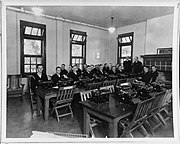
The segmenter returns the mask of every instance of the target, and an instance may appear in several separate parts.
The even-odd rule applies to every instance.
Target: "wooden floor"
[[[73,133],[80,134],[82,133],[82,122],[83,124],[82,117],[82,108],[80,104],[78,103],[79,99],[79,95],[74,95],[74,100],[72,104],[73,114],[74,112],[74,116],[72,119],[70,115],[62,118],[60,118],[60,122],[58,123],[55,117],[51,116],[50,117],[48,121],[44,121],[43,116],[38,117],[34,114],[33,116],[32,114],[30,104],[30,100],[29,95],[25,95],[25,98],[23,102],[18,98],[8,98],[7,109],[7,130],[6,137],[9,138],[28,138],[32,135],[32,131],[53,132]],[[167,123],[167,127],[161,126],[155,131],[155,135],[149,137],[173,137],[173,121],[171,118]],[[105,127],[97,127],[98,128],[94,129],[96,136],[97,137],[104,137],[108,134],[107,133],[104,128]],[[135,137],[144,137],[137,131],[133,133]]]

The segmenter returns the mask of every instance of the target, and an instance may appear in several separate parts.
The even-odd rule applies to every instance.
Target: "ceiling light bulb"
[[[42,14],[43,10],[41,8],[37,7],[33,7],[32,10],[34,13],[34,14],[38,16]]]
[[[108,28],[109,32],[112,33],[115,31],[115,27],[112,27]]]

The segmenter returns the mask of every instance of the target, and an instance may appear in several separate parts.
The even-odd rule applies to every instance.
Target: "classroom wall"
[[[157,52],[157,48],[163,48],[172,47],[173,28],[173,14],[169,15],[168,15],[156,18],[150,19],[146,21],[139,23],[123,27],[121,27],[117,29],[117,37],[119,33],[120,34],[132,32],[134,32],[133,54],[133,57],[142,55],[147,54],[156,54]]]
[[[29,14],[21,13],[9,10],[7,10],[7,73],[9,74],[13,74],[20,73],[20,20],[30,21],[32,22],[45,24],[46,26],[46,70],[49,75],[53,74],[56,66],[61,64],[64,63],[68,66],[70,59],[70,29],[76,30],[83,31],[87,32],[87,45],[86,49],[87,51],[86,55],[87,59],[87,64],[93,64],[100,63],[109,62],[109,57],[110,59],[108,48],[109,50],[108,32],[104,30],[102,30],[95,28],[69,23],[47,18],[41,17],[37,17]],[[96,52],[100,52],[100,58],[98,59],[95,58],[95,54]]]

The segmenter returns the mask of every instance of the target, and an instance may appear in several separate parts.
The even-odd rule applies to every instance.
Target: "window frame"
[[[30,64],[29,63],[30,67],[31,67],[31,65],[36,65],[38,64],[36,60],[36,64],[31,64],[31,57],[41,58],[41,64],[42,64],[44,68],[44,72],[46,73],[46,25],[32,22],[20,20],[20,59],[21,57],[20,63],[21,67],[20,65],[20,71],[23,77],[28,76],[26,75],[30,75],[36,72],[31,72],[31,68],[30,69],[30,73],[25,72],[25,57],[30,57]],[[24,53],[24,39],[33,40],[40,40],[41,42],[41,54],[39,55],[35,55],[29,54],[31,55],[25,54]],[[35,28],[41,29],[42,36],[41,34],[41,36],[37,35],[27,34],[25,34],[25,31],[26,27],[31,27],[32,29]],[[38,32],[36,33],[38,34]]]
[[[74,30],[70,30],[70,65],[72,65],[72,60],[73,58],[77,59],[76,58],[78,59],[82,59],[82,67],[84,63],[85,65],[86,63],[86,48],[87,36],[86,32]],[[82,56],[72,56],[72,46],[73,44],[82,45]],[[82,40],[84,36],[85,37],[84,41],[76,41],[75,39],[75,42],[72,38],[72,34],[77,35],[82,35]]]
[[[128,32],[130,33],[119,34],[117,38],[118,43],[117,54],[117,63],[122,64],[121,61],[121,59],[125,59],[125,57],[122,57],[122,46],[131,46],[131,57],[130,58],[132,62],[133,56],[133,48],[134,36],[134,32]],[[132,38],[131,42],[121,43],[119,41],[120,37],[121,39],[125,37],[129,37],[132,36]]]

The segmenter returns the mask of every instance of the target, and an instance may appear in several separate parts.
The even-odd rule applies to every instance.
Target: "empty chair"
[[[144,127],[143,128],[143,123],[145,122],[147,115],[150,109],[153,102],[154,98],[149,98],[151,99],[148,99],[144,101],[142,101],[139,103],[138,104],[133,116],[130,118],[125,118],[119,121],[119,124],[120,128],[124,128],[123,129],[122,133],[120,137],[128,136],[133,137],[132,132],[138,128],[142,128],[141,129],[145,134],[146,135],[148,134]]]
[[[156,128],[152,128],[148,121],[148,119],[150,119],[152,117],[157,118],[154,116],[158,116],[161,122],[164,123],[164,120],[161,118],[162,117],[157,115],[159,111],[162,106],[165,94],[165,91],[161,91],[163,92],[160,92],[155,95],[154,96],[154,101],[151,106],[150,110],[146,119],[147,119],[146,124],[148,125],[146,125],[148,129],[153,136],[154,132],[154,129]]]
[[[102,86],[102,82],[97,82],[99,83],[88,83],[87,86],[86,90],[88,90],[99,89],[100,86]]]
[[[115,85],[114,86],[116,85],[116,80],[107,80],[109,81],[104,81],[102,85],[103,86]]]
[[[20,97],[21,99],[22,101],[23,99],[23,89],[25,84],[20,83],[22,82],[22,75],[20,74],[16,74],[14,75],[7,75],[7,96],[10,97]]]
[[[66,116],[67,115],[71,115],[72,118],[73,116],[73,112],[71,107],[72,99],[73,101],[74,90],[75,86],[69,86],[65,87],[60,87],[57,95],[56,99],[53,99],[49,101],[52,102],[53,106],[51,113],[51,114],[55,111],[58,122],[59,122],[59,118],[62,117]],[[65,111],[65,112],[61,114],[58,112],[58,108],[59,109],[65,108],[65,107],[69,109],[69,111],[66,111],[66,108]]]
[[[168,111],[168,108],[169,106],[172,107],[172,89],[168,89],[170,90],[167,90],[164,96],[164,98],[161,106],[158,112],[157,111],[157,115],[159,119],[164,126],[167,126],[166,122],[169,118],[169,116],[172,117],[172,111]],[[166,118],[165,119],[161,113],[164,111],[168,117]],[[170,109],[172,109],[171,107]]]

